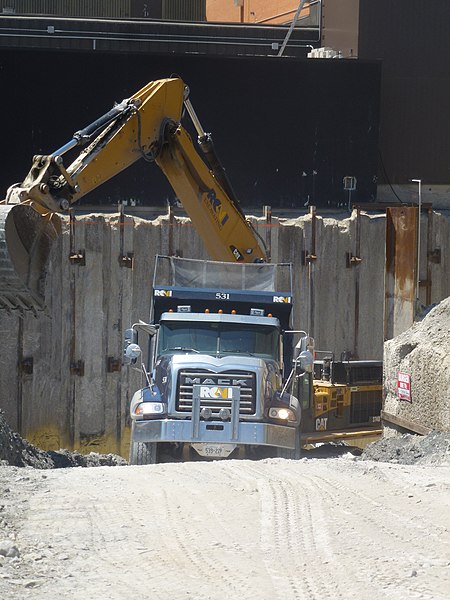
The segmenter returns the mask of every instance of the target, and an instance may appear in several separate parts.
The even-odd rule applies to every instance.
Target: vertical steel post
[[[271,263],[271,231],[272,215],[272,211],[271,206],[265,205],[263,208],[264,212],[264,216],[266,223],[266,230],[265,241],[267,256],[267,261]]]
[[[76,297],[75,272],[73,269],[69,277],[69,291],[70,297],[69,301],[70,309],[70,319],[71,323],[70,332],[70,349],[69,353],[70,359],[70,383],[69,387],[70,393],[69,401],[68,422],[69,428],[68,437],[71,450],[74,450],[75,438],[75,428],[76,384],[74,374],[76,350]],[[74,216],[72,211],[70,211],[70,242],[71,256],[73,255],[72,250],[74,227]]]
[[[417,260],[416,283],[416,302],[415,319],[418,314],[420,306],[420,251],[421,229],[421,213],[422,197],[421,193],[422,179],[411,179],[412,182],[418,183],[418,209],[417,232]]]
[[[120,266],[125,267],[132,268],[133,264],[133,252],[128,252],[126,255],[124,251],[125,243],[125,217],[124,204],[120,202],[119,207],[119,262]]]
[[[415,316],[417,252],[417,209],[413,207],[399,206],[395,207],[388,207],[386,211],[386,250],[385,283],[384,330],[384,340],[391,339],[406,330],[413,324]]]
[[[169,203],[168,208],[168,230],[169,228],[168,235],[168,254],[169,256],[173,256],[175,254],[174,251],[173,235],[174,223],[174,212],[172,207]]]
[[[311,242],[310,259],[308,262],[308,276],[309,298],[309,311],[308,334],[314,338],[315,321],[314,323],[314,306],[315,302],[314,291],[314,261],[316,257],[316,206],[309,206],[309,212],[311,216]]]
[[[355,297],[354,320],[354,359],[358,359],[358,342],[359,334],[360,292],[360,269],[358,267],[354,274],[355,280]],[[360,236],[361,238],[361,219],[360,208],[357,208],[356,223],[356,240],[355,257],[360,260],[361,241]],[[359,266],[360,262],[356,262],[356,267]]]

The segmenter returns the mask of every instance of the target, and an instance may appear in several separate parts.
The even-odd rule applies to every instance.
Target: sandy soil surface
[[[221,600],[352,599],[448,599],[450,595],[450,464],[410,465],[364,461],[348,454],[338,458],[269,459],[259,461],[233,460],[210,462],[172,463],[138,467],[129,466],[40,470],[7,466],[0,466],[0,598],[16,599],[165,599]]]

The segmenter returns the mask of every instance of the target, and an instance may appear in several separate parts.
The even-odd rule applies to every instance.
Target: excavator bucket
[[[44,279],[47,261],[52,243],[61,233],[61,221],[56,214],[44,210],[31,203],[22,204],[0,204],[0,309],[16,309],[36,311],[44,309]]]

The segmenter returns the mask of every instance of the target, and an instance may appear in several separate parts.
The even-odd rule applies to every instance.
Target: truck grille
[[[197,384],[222,386],[227,385],[240,386],[240,415],[254,415],[256,411],[256,381],[255,374],[251,372],[241,371],[233,371],[217,373],[206,370],[181,370],[178,375],[176,410],[180,412],[192,412],[193,386]],[[222,407],[231,409],[232,400],[218,399],[201,399],[200,408],[207,407],[211,408],[213,417],[217,417]]]

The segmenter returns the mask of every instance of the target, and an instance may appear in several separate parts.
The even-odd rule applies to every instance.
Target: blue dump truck
[[[294,332],[291,327],[292,297],[292,264],[241,263],[195,260],[157,255],[153,284],[151,318],[149,323],[141,321],[125,332],[124,362],[143,370],[143,387],[134,394],[130,405],[131,425],[130,464],[148,464],[157,462],[161,451],[188,455],[193,452],[203,457],[222,458],[237,454],[249,456],[253,454],[300,458],[301,409],[302,397],[310,398],[313,366],[312,341],[304,332]],[[149,336],[149,342],[140,342],[143,335]],[[300,340],[293,348],[293,339]]]

